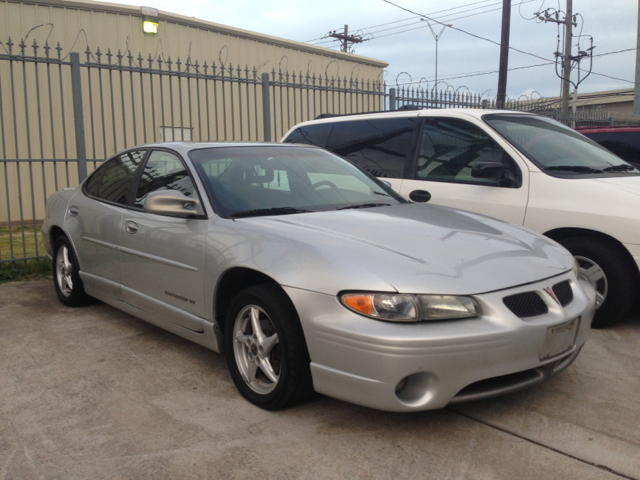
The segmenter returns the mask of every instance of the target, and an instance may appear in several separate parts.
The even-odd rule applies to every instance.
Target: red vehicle
[[[640,126],[607,126],[605,127],[577,127],[576,130],[609,150],[640,170]]]

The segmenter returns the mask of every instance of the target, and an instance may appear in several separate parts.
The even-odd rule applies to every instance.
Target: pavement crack
[[[640,480],[638,478],[629,476],[623,473],[617,471],[607,466],[592,462],[560,450],[535,440],[498,426],[453,409],[448,407],[447,410],[458,415],[504,433],[541,447],[585,464],[599,469],[628,480]]]

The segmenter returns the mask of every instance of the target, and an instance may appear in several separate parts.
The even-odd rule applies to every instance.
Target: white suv
[[[592,327],[603,327],[613,324],[629,311],[635,300],[640,283],[640,172],[594,142],[555,121],[531,114],[497,110],[446,109],[402,111],[325,117],[296,125],[283,137],[282,142],[311,144],[323,147],[345,158],[366,171],[389,182],[402,195],[415,201],[426,201],[485,214],[540,232],[562,244],[578,259],[582,275],[594,285],[598,294],[598,309]]]

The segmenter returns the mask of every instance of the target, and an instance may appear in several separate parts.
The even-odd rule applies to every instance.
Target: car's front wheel
[[[308,351],[298,316],[289,298],[278,285],[260,285],[245,289],[234,298],[225,323],[225,344],[228,366],[233,380],[240,393],[248,400],[259,407],[269,410],[282,409],[299,403],[307,399],[313,394]]]
[[[593,285],[596,291],[597,310],[592,323],[592,328],[603,328],[613,325],[624,317],[629,311],[633,304],[637,287],[637,269],[625,257],[623,252],[610,242],[602,239],[587,237],[570,237],[559,242],[572,253],[578,262],[579,266],[579,275]]]
[[[74,307],[85,305],[91,302],[92,298],[85,293],[83,284],[79,274],[79,264],[74,250],[70,242],[67,237],[61,236],[54,242],[53,257],[53,279],[56,292],[59,299],[65,306]]]

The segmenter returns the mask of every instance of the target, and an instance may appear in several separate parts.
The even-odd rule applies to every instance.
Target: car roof
[[[173,142],[158,142],[141,145],[127,149],[127,151],[143,148],[159,148],[170,149],[182,153],[186,153],[190,151],[208,148],[239,147],[257,147],[290,148],[294,147],[301,148],[320,148],[312,145],[287,144],[272,142],[230,141],[207,142],[185,141],[177,141]]]
[[[381,118],[409,118],[435,116],[460,117],[460,116],[480,118],[484,115],[489,114],[532,115],[531,113],[510,110],[488,109],[458,108],[444,108],[442,109],[415,109],[349,114],[320,116],[315,119],[299,123],[295,126],[311,124],[331,123],[364,119]]]

